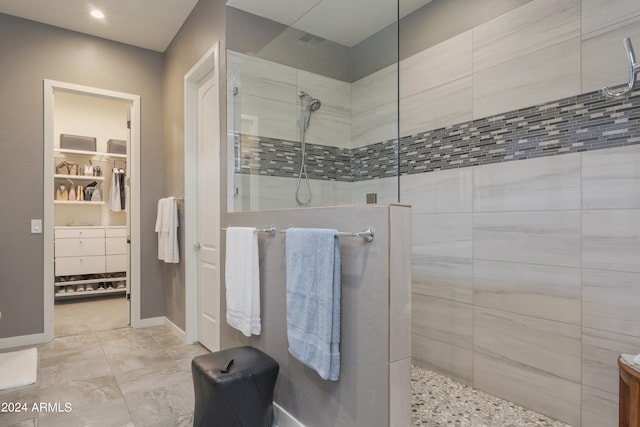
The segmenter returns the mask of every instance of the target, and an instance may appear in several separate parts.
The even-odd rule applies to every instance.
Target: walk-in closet
[[[54,271],[54,334],[59,336],[124,327],[130,322],[128,298],[129,255],[128,251],[129,209],[128,171],[130,147],[130,103],[89,93],[59,90],[54,93],[53,119],[54,141],[52,158],[54,175],[52,191],[54,195],[53,207]]]

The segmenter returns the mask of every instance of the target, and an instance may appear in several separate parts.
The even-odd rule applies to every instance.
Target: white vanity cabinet
[[[127,290],[121,284],[126,281],[127,233],[125,226],[93,226],[89,227],[69,226],[55,227],[54,236],[55,273],[56,279],[54,285],[56,298],[65,298],[96,295],[103,295],[107,293],[123,293]]]

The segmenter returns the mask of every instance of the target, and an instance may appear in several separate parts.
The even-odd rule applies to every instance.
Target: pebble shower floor
[[[418,426],[439,427],[443,426],[468,427],[571,427],[566,424],[491,395],[456,382],[443,376],[416,366],[412,366],[412,426]]]

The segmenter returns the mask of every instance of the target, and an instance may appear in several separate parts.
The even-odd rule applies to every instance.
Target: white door
[[[197,280],[198,292],[198,341],[213,352],[220,349],[219,325],[220,289],[219,252],[220,230],[219,207],[220,193],[219,189],[220,157],[218,118],[218,88],[215,80],[215,75],[212,71],[199,81],[198,88],[197,177],[197,202],[198,276]]]

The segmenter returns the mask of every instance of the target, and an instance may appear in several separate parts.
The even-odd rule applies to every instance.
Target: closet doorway
[[[139,322],[139,190],[137,175],[139,154],[139,96],[46,80],[44,85],[45,107],[45,137],[44,200],[45,212],[43,228],[45,242],[44,265],[44,305],[45,338],[49,340],[55,337],[113,329],[134,325]]]

